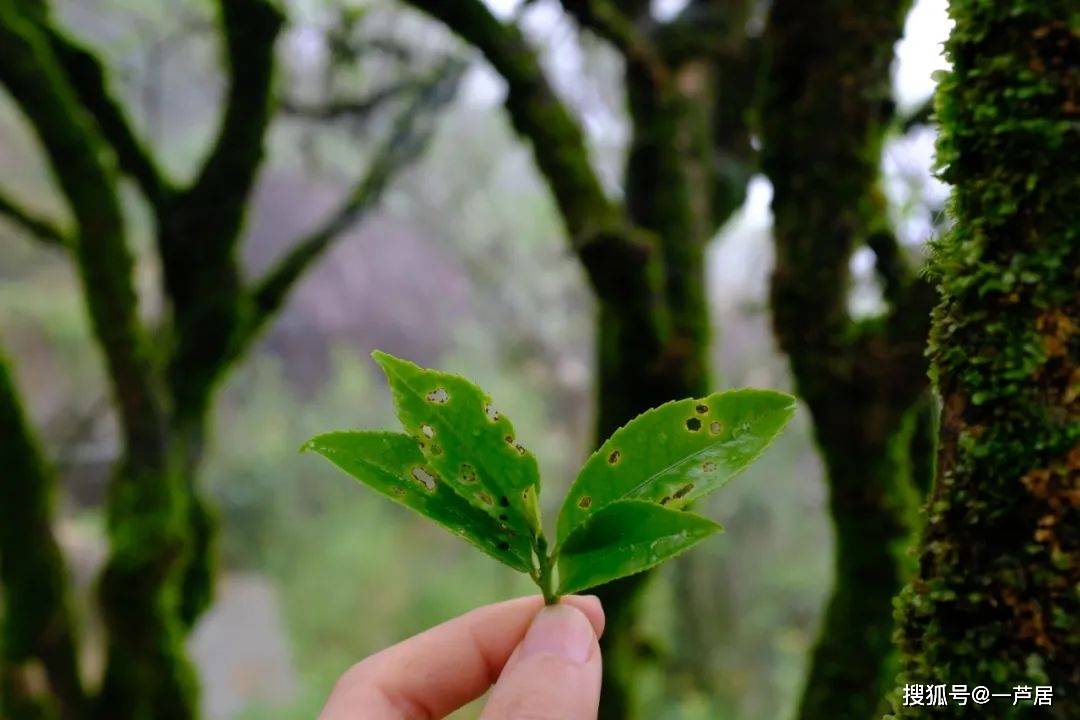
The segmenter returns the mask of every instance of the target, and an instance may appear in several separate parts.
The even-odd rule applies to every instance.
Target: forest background
[[[411,7],[379,0],[357,3],[299,0],[289,3],[276,45],[275,104],[238,244],[242,277],[257,279],[323,222],[405,135],[417,152],[387,163],[393,169],[377,201],[348,217],[254,345],[224,377],[212,403],[198,482],[220,520],[218,585],[214,602],[198,619],[187,642],[202,687],[201,706],[206,718],[313,718],[337,674],[359,657],[478,604],[529,591],[527,583],[296,451],[303,439],[331,427],[392,427],[391,398],[366,355],[375,348],[467,375],[489,390],[537,457],[551,488],[564,488],[595,440],[598,317],[604,316],[582,264],[566,243],[567,217],[504,111],[505,80],[472,47]],[[728,532],[665,570],[644,591],[635,701],[645,718],[741,718],[790,717],[801,703],[815,643],[834,584],[834,535],[823,468],[806,408],[769,454],[703,510],[723,522]],[[85,675],[104,672],[103,632],[93,587],[109,553],[103,505],[124,438],[74,265],[64,251],[0,213],[0,333],[28,414],[59,481],[57,538],[70,565]],[[65,0],[53,4],[53,23],[98,54],[134,129],[169,178],[196,177],[214,141],[229,88],[214,3],[122,0]],[[772,326],[769,285],[776,258],[771,206],[776,155],[755,158],[763,143],[800,120],[765,90],[764,109],[747,104],[737,111],[751,128],[732,162],[731,197],[702,242],[707,370],[713,388],[755,386],[799,391]],[[918,0],[896,26],[899,42],[885,44],[891,100],[880,129],[881,214],[895,233],[894,256],[917,281],[926,243],[941,230],[946,189],[931,173],[935,130],[926,110],[950,26],[943,0]],[[622,181],[632,142],[623,54],[553,2],[490,2],[492,15],[521,26],[551,84],[579,122],[601,186],[614,197],[633,193]],[[0,164],[4,190],[35,217],[69,218],[33,131],[10,96],[0,94]],[[151,326],[166,313],[161,260],[155,252],[155,210],[130,178],[118,186],[134,264],[140,316]],[[843,254],[843,308],[857,324],[889,315],[896,288],[880,252],[866,244]],[[738,35],[751,47],[760,42],[766,25],[765,3],[746,3]],[[686,3],[654,2],[658,23],[679,17]],[[813,126],[824,146],[845,127]],[[423,116],[422,129],[403,127],[406,116]]]

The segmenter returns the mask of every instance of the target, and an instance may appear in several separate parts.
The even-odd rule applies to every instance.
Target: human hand
[[[350,668],[337,682],[318,720],[425,720],[443,717],[476,698],[495,685],[481,715],[482,720],[516,720],[520,718],[563,720],[595,720],[601,683],[601,658],[597,639],[603,632],[605,618],[598,599],[593,596],[567,596],[557,605],[545,608],[540,597],[526,597],[482,607],[439,625],[369,657]]]

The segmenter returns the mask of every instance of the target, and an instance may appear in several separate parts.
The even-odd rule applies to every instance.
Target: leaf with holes
[[[577,526],[560,547],[558,555],[559,582],[558,595],[576,593],[594,586],[649,569],[683,552],[702,540],[723,530],[719,524],[693,513],[673,510],[649,501],[635,500],[621,500],[607,505]]]
[[[372,355],[387,375],[399,419],[408,434],[351,431],[319,435],[305,445],[375,490],[432,519],[508,565],[533,577],[550,605],[560,596],[652,568],[722,529],[709,519],[685,511],[686,504],[720,487],[757,458],[789,421],[794,411],[794,398],[781,393],[748,389],[718,393],[700,400],[679,400],[648,411],[615,432],[586,462],[563,504],[558,521],[558,542],[550,550],[539,518],[539,475],[536,460],[520,443],[509,420],[496,411],[488,395],[465,378],[421,367],[378,351]]]
[[[406,431],[414,437],[428,464],[435,469],[457,494],[498,521],[506,524],[517,533],[531,537],[539,533],[540,523],[538,504],[539,476],[536,460],[517,439],[511,422],[496,410],[491,400],[479,387],[459,376],[424,368],[382,352],[376,352],[372,355],[387,375],[399,419]]]
[[[741,389],[716,393],[705,398],[675,401],[647,411],[618,430],[587,460],[564,501],[558,521],[559,542],[568,537],[574,528],[610,503],[624,499],[646,500],[676,509],[719,488],[754,461],[788,423],[795,411],[795,398],[779,392],[749,389]]]
[[[532,568],[532,547],[529,537],[516,533],[460,497],[440,478],[437,471],[429,465],[412,438],[405,434],[384,432],[341,431],[316,436],[307,442],[303,449],[317,452],[350,475],[378,492],[432,520],[465,539],[493,557],[519,571],[530,572]]]

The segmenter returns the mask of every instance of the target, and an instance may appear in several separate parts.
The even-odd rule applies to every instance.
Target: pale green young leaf
[[[474,506],[458,495],[422,455],[414,439],[405,434],[385,432],[342,431],[318,435],[307,442],[303,449],[319,453],[350,475],[385,496],[431,519],[500,561],[521,572],[531,572],[533,563],[530,537],[514,530]]]
[[[570,594],[651,568],[681,553],[712,534],[722,531],[722,527],[711,520],[689,512],[673,510],[649,501],[623,500],[608,504],[574,529],[558,549],[559,595]]]
[[[561,542],[576,526],[612,502],[624,499],[646,500],[675,509],[717,489],[753,462],[775,438],[791,418],[795,409],[795,399],[787,394],[766,390],[741,389],[716,393],[705,398],[675,401],[647,411],[618,430],[587,460],[564,501],[558,521],[558,537]]]
[[[496,410],[491,400],[479,387],[460,376],[419,367],[411,362],[377,351],[372,355],[388,377],[399,419],[406,431],[415,438],[427,462],[461,497],[518,533],[533,538],[540,530],[538,501],[539,475],[536,460],[517,439],[511,422]]]

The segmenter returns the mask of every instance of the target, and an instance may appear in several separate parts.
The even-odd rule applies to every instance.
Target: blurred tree
[[[902,683],[974,681],[1005,686],[1053,686],[1052,706],[1035,708],[1028,700],[992,713],[999,718],[1080,717],[1080,391],[1080,93],[1080,15],[1075,0],[952,0],[949,11],[955,24],[945,49],[953,67],[938,86],[937,111],[941,129],[937,155],[943,178],[954,187],[949,208],[956,224],[934,248],[931,264],[941,292],[930,340],[936,383],[943,400],[937,472],[920,549],[918,573],[901,595],[899,606]],[[906,707],[897,699],[899,717],[929,717],[926,707]],[[966,707],[934,708],[934,717],[968,717]]]
[[[431,132],[435,110],[451,98],[462,68],[452,61],[414,87],[388,138],[338,209],[251,287],[242,281],[236,254],[248,199],[260,164],[273,107],[274,45],[285,19],[270,0],[222,0],[217,4],[230,80],[219,134],[193,181],[181,187],[162,174],[150,150],[139,140],[109,88],[106,70],[98,58],[59,29],[44,4],[33,0],[0,0],[0,79],[30,123],[76,222],[70,231],[21,209],[16,201],[0,196],[0,211],[32,236],[69,252],[77,268],[95,336],[104,354],[123,440],[107,503],[110,555],[99,587],[106,632],[107,659],[103,685],[91,700],[93,717],[178,720],[197,716],[195,682],[182,639],[211,599],[214,517],[197,490],[196,477],[206,435],[209,405],[222,376],[243,354],[281,306],[293,285],[342,231],[372,207],[397,171],[418,156]],[[24,419],[7,366],[0,367],[0,451],[6,470],[0,495],[4,501],[0,551],[4,599],[2,673],[5,717],[30,717],[31,703],[16,705],[40,661],[61,717],[86,717],[87,698],[75,661],[75,632],[66,608],[66,576],[50,526],[52,479]],[[120,177],[133,179],[152,211],[169,312],[159,327],[151,328],[139,317],[132,256],[118,196]]]
[[[66,720],[83,717],[85,699],[78,673],[76,647],[63,558],[51,526],[55,477],[46,462],[23,413],[7,358],[0,354],[0,459],[0,465],[11,480],[0,483],[0,549],[10,550],[0,557],[0,586],[4,616],[0,637],[0,716],[15,718],[44,716],[46,710],[25,686],[20,668],[29,662],[38,660],[45,669],[51,692],[59,705],[60,717]]]
[[[649,2],[563,1],[563,8],[583,27],[611,45],[622,58],[633,135],[625,175],[625,197],[619,201],[606,192],[591,161],[578,120],[555,93],[533,49],[516,23],[498,20],[481,0],[408,0],[479,50],[507,85],[505,107],[516,130],[531,143],[537,165],[550,188],[567,229],[570,245],[583,265],[599,305],[597,374],[598,388],[597,436],[602,438],[644,410],[672,399],[706,394],[710,384],[707,359],[709,329],[704,280],[704,245],[742,202],[754,162],[745,115],[756,82],[755,42],[747,36],[748,21],[757,2],[691,2],[680,15],[661,23],[650,12]],[[642,575],[601,588],[610,628],[603,638],[605,685],[600,716],[621,719],[634,714],[634,670],[644,650],[636,620]]]
[[[816,439],[825,464],[836,544],[834,585],[811,662],[798,716],[806,720],[830,717],[871,718],[891,682],[892,600],[904,579],[902,555],[910,535],[930,457],[923,439],[929,402],[919,403],[928,382],[924,350],[933,292],[907,265],[888,218],[880,180],[882,144],[894,120],[889,71],[910,3],[906,0],[877,0],[873,2],[775,0],[764,35],[770,64],[761,110],[762,165],[773,184],[774,233],[777,257],[770,290],[775,333],[790,361],[798,392],[811,411]],[[851,254],[861,246],[873,251],[887,309],[883,316],[854,320],[848,311]]]

